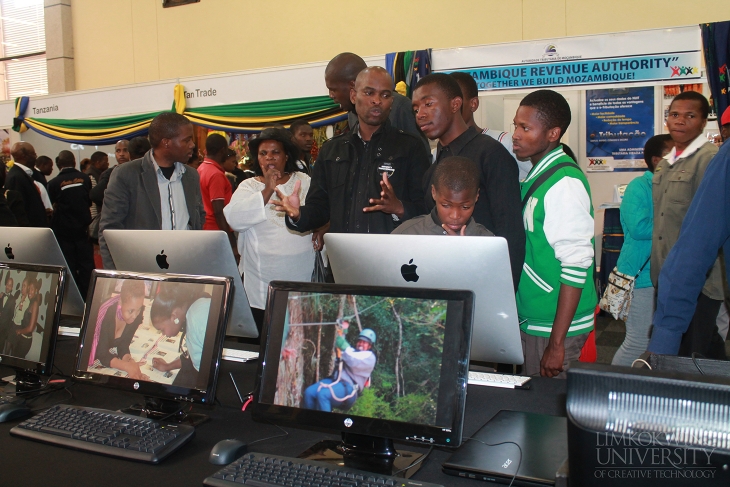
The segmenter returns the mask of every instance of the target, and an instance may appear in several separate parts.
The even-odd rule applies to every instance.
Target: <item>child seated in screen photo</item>
[[[366,387],[377,361],[376,355],[372,349],[376,340],[376,334],[372,329],[366,328],[360,332],[355,347],[350,346],[344,336],[350,324],[346,321],[342,321],[335,344],[338,350],[338,358],[333,375],[307,387],[304,393],[304,408],[322,411],[331,412],[333,407],[349,410],[354,404],[362,391]]]
[[[529,158],[534,166],[521,185],[523,202],[523,223],[526,235],[526,254],[517,294],[517,305],[523,349],[525,354],[524,375],[565,378],[569,363],[578,359],[583,346],[594,325],[594,312],[597,302],[593,273],[594,265],[594,252],[593,248],[594,222],[589,184],[583,172],[560,141],[571,121],[570,106],[562,95],[552,90],[539,90],[529,94],[522,100],[514,118],[513,151],[519,159]]]
[[[433,176],[431,190],[435,205],[431,213],[413,218],[403,223],[394,230],[392,234],[472,236],[493,236],[493,233],[474,220],[472,216],[479,194],[480,176],[479,169],[473,161],[464,157],[454,156],[443,159],[436,167]]]

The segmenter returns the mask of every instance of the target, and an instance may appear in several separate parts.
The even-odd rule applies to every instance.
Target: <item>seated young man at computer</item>
[[[526,236],[526,255],[517,295],[517,307],[525,356],[524,374],[564,378],[569,363],[578,359],[582,348],[594,324],[594,311],[597,301],[593,279],[594,257],[593,245],[594,223],[589,184],[579,166],[564,151],[560,140],[571,122],[570,107],[563,96],[553,90],[538,90],[528,95],[522,100],[514,118],[513,151],[518,158],[530,158],[533,168],[522,184],[522,199],[531,194],[523,206],[523,220]]]
[[[416,217],[404,222],[394,230],[393,234],[427,235],[478,236],[493,236],[494,234],[482,225],[476,222],[472,217],[476,203],[479,197],[480,174],[479,169],[473,161],[467,158],[458,156],[453,156],[444,159],[435,169],[430,190],[435,203],[434,207],[429,214]]]
[[[343,338],[349,324],[343,321],[334,345],[338,348],[338,363],[341,359],[341,367],[336,366],[333,376],[326,378],[307,387],[304,394],[304,408],[330,412],[336,407],[348,410],[352,407],[369,380],[377,361],[376,355],[372,349],[376,340],[376,333],[371,329],[367,328],[362,330],[354,348]]]

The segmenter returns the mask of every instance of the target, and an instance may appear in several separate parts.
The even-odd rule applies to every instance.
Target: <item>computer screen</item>
[[[60,317],[61,303],[65,281],[63,267],[13,263],[0,263],[0,360],[2,364],[16,369],[16,385],[18,392],[28,391],[41,388],[39,375],[49,375],[52,368],[56,334]]]
[[[469,291],[385,288],[328,284],[273,282],[270,287],[265,323],[266,339],[259,374],[253,412],[254,419],[298,426],[321,428],[351,434],[438,446],[460,446],[473,309],[473,293]]]
[[[226,323],[230,310],[231,278],[142,274],[111,271],[93,271],[89,300],[82,324],[74,377],[80,380],[163,399],[175,401],[208,403],[213,402]]]

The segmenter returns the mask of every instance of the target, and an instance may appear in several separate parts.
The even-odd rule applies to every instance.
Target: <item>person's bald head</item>
[[[36,160],[36,151],[30,143],[21,141],[14,144],[11,149],[11,155],[14,161],[27,167],[33,168]]]
[[[350,99],[355,108],[360,124],[366,124],[372,126],[381,126],[389,116],[393,101],[394,84],[392,78],[384,68],[376,66],[363,69],[357,76],[354,87],[351,92]]]
[[[350,92],[354,87],[356,79],[359,73],[368,66],[361,57],[353,53],[346,52],[337,55],[329,62],[325,70],[325,82],[329,93],[329,97],[341,106],[344,111],[352,111],[354,107],[350,100]]]

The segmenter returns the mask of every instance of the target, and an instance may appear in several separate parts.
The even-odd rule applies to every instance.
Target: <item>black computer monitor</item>
[[[15,370],[16,393],[21,394],[40,390],[42,386],[41,375],[50,375],[53,364],[56,337],[60,315],[62,298],[65,284],[64,267],[16,263],[0,263],[0,345],[0,363]]]
[[[571,486],[597,485],[623,487],[655,485],[665,487],[693,485],[712,486],[730,486],[730,382],[724,377],[651,370],[576,362],[567,372],[567,393],[569,480]],[[705,372],[698,363],[698,372]]]
[[[461,444],[474,300],[472,291],[391,288],[313,283],[271,282],[265,319],[264,339],[253,408],[253,419],[298,427],[309,427],[342,433],[341,449],[347,466],[390,474],[395,453],[393,440],[432,446],[457,447]]]
[[[145,274],[111,271],[93,271],[89,296],[82,324],[74,376],[78,380],[145,395],[145,405],[124,412],[136,412],[155,418],[196,424],[206,418],[197,415],[186,414],[182,405],[194,402],[210,404],[214,399],[226,323],[230,312],[232,278],[216,277]]]

